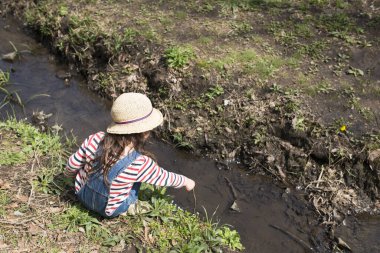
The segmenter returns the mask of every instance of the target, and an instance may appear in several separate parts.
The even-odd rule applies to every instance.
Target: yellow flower
[[[342,125],[340,128],[341,133],[342,132],[345,132],[346,130],[346,125]]]

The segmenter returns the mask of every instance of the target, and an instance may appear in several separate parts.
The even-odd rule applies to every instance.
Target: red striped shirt
[[[170,186],[178,188],[182,187],[185,181],[185,177],[181,175],[169,172],[160,167],[150,158],[144,155],[141,155],[121,172],[111,183],[110,191],[108,200],[108,204],[105,211],[107,215],[111,215],[129,195],[133,183],[138,182],[143,182],[157,185],[158,186]],[[78,151],[71,155],[68,161],[65,172],[66,176],[76,177],[75,188],[77,193],[87,181],[87,173],[84,169],[86,163],[90,163],[94,160],[94,155],[105,135],[105,132],[99,132],[89,136],[82,144]],[[178,180],[173,180],[175,178]]]

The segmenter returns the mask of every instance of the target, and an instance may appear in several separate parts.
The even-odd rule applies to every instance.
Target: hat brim
[[[161,112],[157,109],[153,108],[152,114],[148,117],[140,121],[135,122],[127,124],[121,124],[111,123],[107,128],[107,132],[113,134],[127,134],[140,133],[152,130],[153,129],[162,124],[163,120],[163,116]]]

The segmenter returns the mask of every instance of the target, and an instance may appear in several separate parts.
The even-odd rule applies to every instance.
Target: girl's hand
[[[195,188],[195,183],[192,179],[186,178],[185,181],[184,187],[185,186],[187,191],[189,191],[193,190],[194,186]]]

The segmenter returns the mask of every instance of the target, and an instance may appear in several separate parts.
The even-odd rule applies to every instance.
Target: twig
[[[25,225],[23,224],[34,220],[38,217],[33,217],[17,222],[13,222],[5,220],[0,220],[0,223],[4,224],[15,225]]]
[[[319,183],[322,177],[324,170],[324,166],[322,166],[320,176],[319,174],[318,181],[316,187],[319,188]]]
[[[32,182],[31,187],[31,188],[27,204],[28,208],[29,207],[33,196],[34,194],[34,187]]]
[[[192,191],[193,192],[194,204],[194,208],[193,213],[195,213],[196,209],[197,201],[194,187]]]
[[[315,252],[313,248],[308,244],[306,242],[299,238],[295,235],[290,232],[287,231],[277,226],[270,224],[268,225],[280,231],[289,236],[295,241],[297,242],[310,252]]]
[[[226,177],[224,177],[228,184],[230,188],[234,198],[236,200],[238,199],[238,195],[235,188],[230,180]]]

